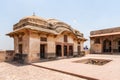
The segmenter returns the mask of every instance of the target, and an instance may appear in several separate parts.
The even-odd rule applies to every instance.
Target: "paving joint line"
[[[90,77],[85,76],[72,73],[68,72],[55,69],[42,66],[33,64],[30,64],[33,66],[42,68],[54,71],[66,74],[78,77],[89,80],[100,80],[98,79],[97,79]]]

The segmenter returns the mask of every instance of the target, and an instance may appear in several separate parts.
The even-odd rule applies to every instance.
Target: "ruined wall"
[[[0,62],[7,61],[12,61],[13,60],[14,52],[13,50],[3,50],[5,51],[0,51]]]
[[[6,52],[4,51],[0,51],[0,62],[2,62],[6,60]]]

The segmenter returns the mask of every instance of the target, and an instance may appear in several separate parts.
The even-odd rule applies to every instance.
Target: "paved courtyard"
[[[32,65],[22,65],[14,64],[3,62],[0,63],[0,80],[84,80],[86,79],[81,78],[84,77],[92,78],[100,80],[120,80],[120,55],[97,55],[93,54],[95,55],[86,55],[85,57],[79,58],[74,58],[64,59],[52,61],[44,62],[32,63]],[[87,64],[79,63],[75,63],[74,61],[85,59],[89,59],[87,58],[103,59],[107,59],[112,60],[112,61],[102,66],[96,65]],[[75,76],[83,76],[80,78]],[[68,75],[69,73],[71,74],[72,72],[72,75]],[[43,69],[45,68],[49,68],[47,69]],[[48,70],[51,69],[53,70]],[[65,73],[60,73],[63,72]],[[42,66],[43,68],[41,68]],[[73,74],[74,76],[72,76]],[[54,71],[55,70],[57,71]]]
[[[27,65],[23,66],[22,64],[22,66],[20,65],[7,63],[5,62],[1,62],[0,65],[0,80],[84,80],[84,79],[77,77],[76,77],[69,75],[53,71],[37,67],[31,65]]]
[[[64,59],[53,61],[38,63],[33,63],[33,65],[34,65],[47,68],[56,70],[65,72],[70,73],[76,74],[77,75],[89,77],[94,78],[100,80],[120,80],[120,55],[100,55],[90,54],[92,55],[87,55],[84,57],[80,58],[76,58]],[[74,63],[73,61],[84,59],[89,59],[87,58],[107,59],[112,60],[112,61],[102,66],[96,65],[87,64],[79,63]]]

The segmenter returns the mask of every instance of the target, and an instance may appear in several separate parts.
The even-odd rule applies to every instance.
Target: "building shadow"
[[[32,63],[38,63],[38,62],[42,63],[47,62],[51,62],[61,60],[66,59],[79,58],[84,57],[82,56],[72,56],[66,57],[68,56],[64,57],[57,57],[45,59],[40,59],[40,61],[34,62]]]
[[[31,65],[27,63],[23,63],[23,64],[13,61],[9,61],[8,63],[8,61],[5,63],[11,64],[11,65],[19,67],[26,66]]]

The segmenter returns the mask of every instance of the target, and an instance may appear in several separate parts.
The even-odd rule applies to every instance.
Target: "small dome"
[[[30,18],[31,19],[37,19],[47,21],[45,19],[35,15],[31,15],[33,16],[28,16],[21,19],[22,20]]]

